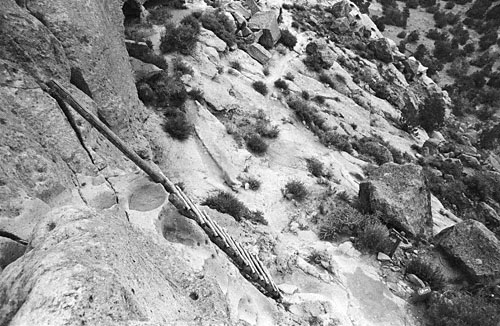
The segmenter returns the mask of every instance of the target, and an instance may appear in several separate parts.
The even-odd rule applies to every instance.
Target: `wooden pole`
[[[63,100],[69,104],[84,118],[103,135],[114,145],[128,158],[133,162],[154,180],[154,181],[162,184],[168,192],[178,194],[173,183],[167,178],[162,173],[137,155],[137,153],[130,148],[110,129],[96,116],[91,112],[82,106],[56,81],[53,80],[47,83],[47,84],[51,91],[51,94],[55,97]]]

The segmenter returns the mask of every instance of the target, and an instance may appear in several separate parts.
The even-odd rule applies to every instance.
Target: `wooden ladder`
[[[157,166],[150,164],[141,158],[97,117],[91,112],[78,103],[66,89],[56,81],[52,79],[47,85],[51,94],[58,102],[65,114],[70,114],[69,109],[66,105],[66,102],[105,137],[127,157],[146,173],[150,176],[153,181],[162,184],[166,191],[169,192],[169,200],[177,209],[182,215],[195,221],[201,227],[211,240],[216,245],[230,257],[233,262],[238,268],[244,277],[257,287],[262,293],[280,302],[282,298],[281,293],[264,265],[257,256],[253,254],[246,249],[204,211],[199,208],[189,197],[184,191],[167,178]]]

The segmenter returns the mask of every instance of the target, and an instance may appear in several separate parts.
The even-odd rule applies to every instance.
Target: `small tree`
[[[437,95],[433,95],[425,100],[422,108],[419,113],[419,123],[422,128],[428,133],[430,133],[443,125],[445,116],[445,105],[443,99]]]

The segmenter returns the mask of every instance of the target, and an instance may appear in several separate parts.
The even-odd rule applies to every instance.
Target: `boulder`
[[[279,40],[281,35],[277,20],[277,15],[275,11],[264,11],[256,13],[252,17],[248,23],[248,27],[253,30],[256,31],[260,30],[263,31],[263,35],[259,39],[259,43],[268,49],[272,48]]]
[[[235,14],[236,14],[244,19],[248,19],[252,16],[252,12],[246,8],[239,2],[231,2],[226,5],[225,9],[229,12],[235,16]]]
[[[348,16],[352,9],[350,1],[342,0],[338,2],[337,2],[331,6],[331,8],[329,12],[332,13],[335,18],[349,17]]]
[[[492,229],[500,227],[500,217],[496,212],[491,206],[484,202],[481,202],[477,207],[476,211],[478,215],[478,218],[482,221],[484,221],[484,224],[490,229]]]
[[[466,220],[442,231],[435,237],[435,243],[450,257],[459,263],[474,281],[485,283],[500,277],[500,242],[493,233],[484,226],[481,222],[473,220]]]
[[[236,12],[232,12],[233,17],[238,29],[246,28],[247,26],[247,21],[243,16]]]
[[[335,32],[341,34],[345,33],[351,30],[350,23],[349,19],[346,17],[340,17],[342,18],[335,19],[332,23],[330,28]]]
[[[390,63],[394,61],[394,59],[391,46],[389,41],[385,38],[379,38],[381,39],[374,40],[369,43],[369,47],[374,53],[376,58],[380,60],[385,63]]]
[[[201,28],[200,33],[198,37],[198,41],[203,44],[204,44],[209,47],[211,47],[215,49],[219,52],[223,52],[226,50],[227,46],[226,42],[225,42],[218,37],[211,31],[204,28]]]
[[[146,63],[142,61],[132,57],[131,56],[130,61],[134,74],[134,76],[136,83],[142,80],[148,79],[163,71],[163,70],[159,68],[155,65],[150,63]]]
[[[432,234],[432,223],[431,200],[430,192],[426,184],[423,172],[421,167],[417,165],[411,164],[400,165],[392,163],[386,163],[373,171],[369,176],[367,181],[361,183],[359,189],[359,199],[362,210],[369,213],[381,212],[387,224],[412,235],[427,238]]]
[[[253,43],[248,46],[246,50],[249,55],[254,59],[263,65],[264,65],[270,60],[272,56],[270,52],[265,49],[264,47],[259,44]]]
[[[463,153],[459,155],[458,158],[462,163],[464,167],[468,167],[476,169],[480,168],[481,165],[478,159],[474,156],[467,154],[466,154]]]
[[[246,7],[247,6],[250,10],[252,15],[253,15],[261,11],[261,9],[257,3],[256,0],[245,0]]]
[[[329,69],[334,64],[337,59],[337,55],[329,46],[323,39],[311,42],[307,45],[305,50],[308,55],[311,56],[317,57],[317,59],[320,63],[323,69]]]

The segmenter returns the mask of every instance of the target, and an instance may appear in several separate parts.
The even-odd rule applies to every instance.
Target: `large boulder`
[[[421,167],[417,165],[411,164],[400,165],[392,163],[387,163],[370,173],[367,181],[361,183],[359,190],[359,198],[362,210],[369,213],[380,212],[387,223],[414,236],[428,238],[432,233],[432,223],[431,200],[430,192],[426,184],[423,172]]]
[[[455,260],[458,261],[473,280],[486,283],[499,278],[500,276],[500,242],[493,233],[484,226],[481,222],[473,220],[466,220],[442,231],[435,237],[436,243],[445,253]]]
[[[316,40],[312,42],[308,43],[305,50],[308,56],[314,57],[316,61],[320,64],[323,69],[329,69],[334,64],[337,59],[337,55],[330,47],[325,40],[321,39],[322,40]]]
[[[385,63],[390,63],[394,61],[394,58],[391,45],[387,38],[380,38],[369,43],[369,47],[374,53],[376,58],[380,60]]]
[[[254,59],[263,65],[264,65],[270,60],[272,56],[270,52],[265,49],[264,47],[259,44],[253,43],[248,46],[246,50],[249,55]]]
[[[257,31],[261,30],[263,33],[259,39],[259,43],[267,49],[271,49],[280,39],[281,35],[277,20],[277,15],[275,11],[263,11],[259,12],[252,16],[248,23],[248,27],[252,30]]]

